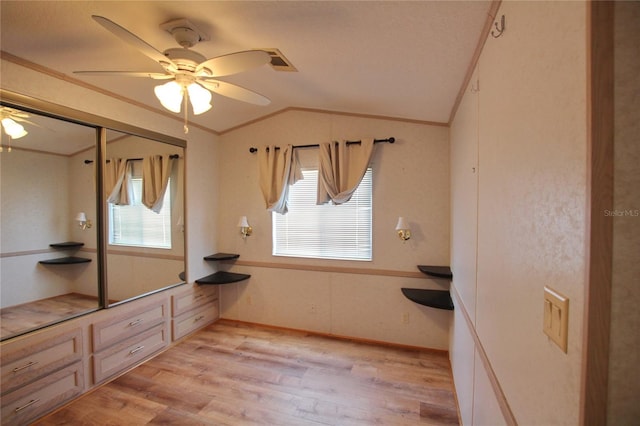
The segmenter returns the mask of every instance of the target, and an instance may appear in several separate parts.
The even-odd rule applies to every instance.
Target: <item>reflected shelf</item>
[[[87,263],[91,262],[91,259],[78,257],[74,256],[67,256],[69,257],[64,257],[39,261],[40,264],[51,265],[63,265],[74,264]]]

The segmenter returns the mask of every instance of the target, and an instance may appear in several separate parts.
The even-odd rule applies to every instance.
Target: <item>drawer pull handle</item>
[[[137,319],[137,320],[130,322],[129,325],[130,327],[134,327],[140,324],[143,320],[144,319]]]
[[[204,297],[204,293],[203,295],[202,293],[197,295],[196,294],[195,299],[200,299],[198,298]]]
[[[38,362],[31,361],[26,364],[20,367],[17,367],[12,370],[13,373],[15,373],[33,366],[37,364],[38,364]]]
[[[35,399],[30,401],[24,405],[16,408],[14,410],[15,413],[17,413],[23,410],[40,401],[40,399]]]
[[[196,317],[194,321],[195,322],[197,322],[203,319],[204,319],[204,315],[203,315]]]
[[[131,351],[128,353],[132,355],[144,349],[144,345],[141,345],[136,348],[131,350]]]

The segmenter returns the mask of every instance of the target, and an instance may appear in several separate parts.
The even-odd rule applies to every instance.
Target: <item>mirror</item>
[[[107,131],[106,169],[116,170],[112,162],[120,162],[120,168],[124,171],[123,161],[127,160],[131,176],[128,206],[114,203],[106,203],[107,241],[107,299],[110,306],[181,282],[180,276],[184,269],[184,228],[183,197],[184,155],[183,148],[132,135],[111,131]],[[163,175],[169,170],[164,196],[157,194],[159,205],[153,210],[143,204],[143,181],[147,195],[151,192],[149,181],[158,184],[162,193]],[[162,156],[153,163],[144,159],[151,156]],[[145,161],[148,175],[144,175]],[[128,192],[122,188],[122,193]]]
[[[0,161],[0,341],[91,312],[138,298],[171,286],[184,284],[185,270],[184,213],[184,141],[174,138],[2,90],[2,118],[12,118],[29,133],[19,138],[11,138],[2,130]],[[174,155],[161,207],[156,214],[145,207],[108,203],[105,187],[111,158],[131,164],[131,181],[135,198],[140,198],[143,173],[143,157]],[[98,181],[104,191],[97,192]]]
[[[25,332],[100,308],[97,265],[96,226],[81,228],[75,220],[78,213],[83,211],[89,220],[95,223],[96,198],[94,188],[94,167],[82,164],[87,152],[95,152],[96,140],[96,128],[81,125],[7,107],[0,107],[3,120],[9,118],[29,132],[16,140],[6,135],[3,121],[0,158],[0,195],[1,199],[0,222],[0,280],[1,338],[5,339]]]

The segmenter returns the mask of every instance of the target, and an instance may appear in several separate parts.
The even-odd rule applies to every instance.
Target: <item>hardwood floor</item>
[[[4,338],[75,315],[92,310],[97,309],[98,305],[98,300],[96,297],[73,293],[63,295],[39,300],[32,302],[4,308],[0,310],[0,338]]]
[[[459,424],[454,396],[450,366],[446,353],[397,348],[336,339],[299,332],[267,328],[221,320],[187,338],[162,354],[39,421],[37,425],[246,425],[451,425]]]

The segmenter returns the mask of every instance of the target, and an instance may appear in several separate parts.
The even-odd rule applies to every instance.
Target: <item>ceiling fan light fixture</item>
[[[196,83],[191,83],[187,88],[188,93],[191,104],[193,109],[194,115],[198,115],[204,113],[212,108],[211,102],[212,96],[211,92]]]
[[[3,129],[4,129],[5,133],[13,139],[18,139],[28,134],[24,127],[10,118],[6,117],[1,120]]]
[[[183,96],[183,89],[181,85],[175,81],[169,81],[171,82],[156,86],[154,90],[156,96],[164,107],[170,111],[177,113],[181,112],[181,107]]]

